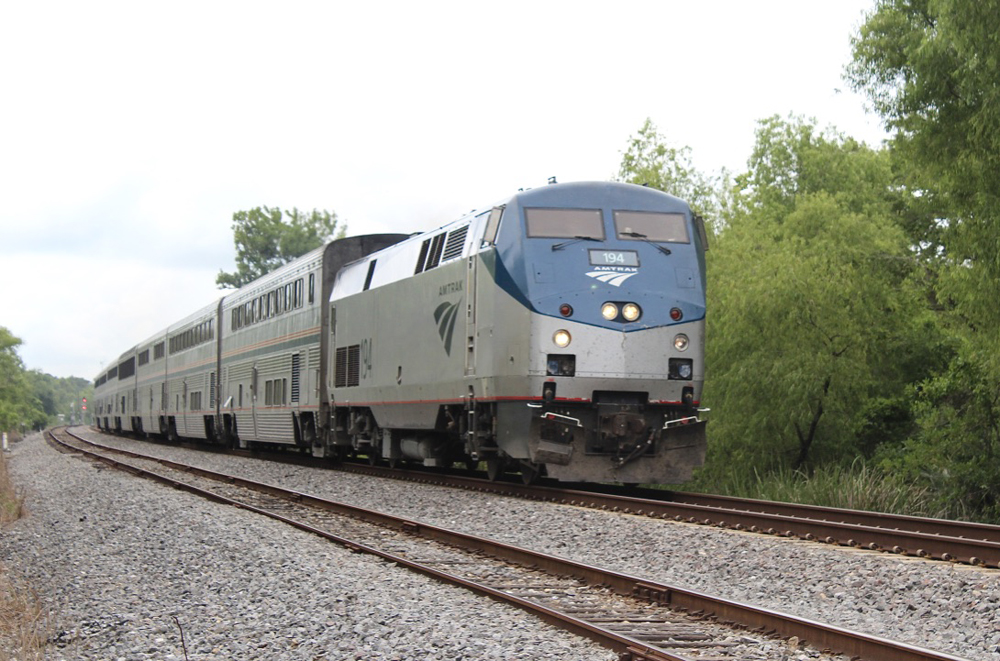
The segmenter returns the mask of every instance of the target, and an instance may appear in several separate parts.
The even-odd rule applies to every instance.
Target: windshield
[[[641,240],[659,242],[686,243],[690,242],[687,225],[683,214],[673,213],[643,212],[633,211],[614,211],[615,230],[618,238],[625,240]]]
[[[561,238],[577,238],[603,240],[604,236],[603,216],[601,210],[596,209],[525,208],[525,213],[527,236],[532,237]]]

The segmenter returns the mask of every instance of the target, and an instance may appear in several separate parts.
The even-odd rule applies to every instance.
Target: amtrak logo
[[[639,271],[632,271],[624,272],[620,271],[594,270],[596,271],[587,272],[586,275],[593,278],[616,287],[620,287],[623,283]]]
[[[439,335],[444,343],[444,347],[447,355],[450,355],[454,330],[461,302],[461,300],[456,303],[443,302],[434,310],[434,318],[438,325]]]

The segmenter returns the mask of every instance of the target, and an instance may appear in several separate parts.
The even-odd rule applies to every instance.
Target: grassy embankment
[[[808,474],[798,471],[788,470],[762,475],[755,472],[751,475],[735,472],[709,483],[704,477],[684,486],[682,490],[722,494],[740,497],[909,515],[960,519],[969,516],[959,508],[941,509],[930,489],[908,484],[860,461],[848,467],[834,466],[819,468]]]
[[[4,565],[0,565],[0,661],[27,661],[43,659],[48,624],[39,599],[31,588],[13,577]],[[18,494],[8,473],[6,456],[0,451],[0,536],[5,527],[25,514],[24,497]]]

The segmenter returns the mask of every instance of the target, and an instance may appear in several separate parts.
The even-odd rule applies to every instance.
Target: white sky
[[[701,170],[744,169],[758,120],[775,114],[807,116],[875,146],[885,135],[843,78],[852,36],[875,0],[637,1],[372,2],[307,1],[39,2],[0,3],[0,324],[24,341],[18,352],[29,369],[89,379],[126,349],[222,295],[213,284],[219,269],[233,271],[232,213],[260,205],[334,210],[353,233],[427,230],[555,175],[561,182],[614,177],[629,138],[649,116],[674,146],[689,146]]]

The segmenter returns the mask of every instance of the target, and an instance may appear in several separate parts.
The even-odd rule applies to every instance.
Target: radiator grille
[[[346,347],[340,347],[336,349],[335,372],[335,388],[359,386],[360,364],[360,345],[353,345]]]
[[[347,382],[347,386],[359,386],[360,364],[360,345],[353,345],[348,348],[348,359]]]

